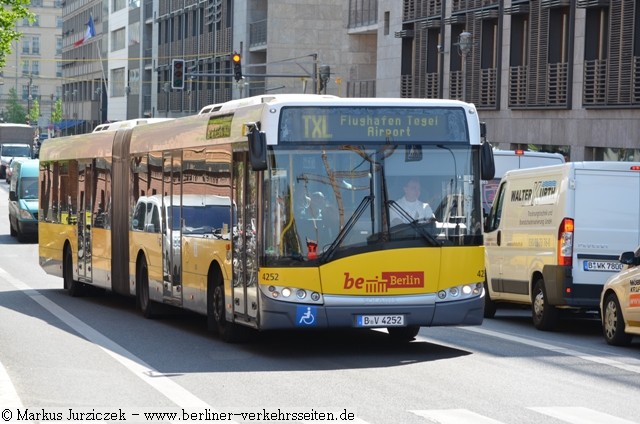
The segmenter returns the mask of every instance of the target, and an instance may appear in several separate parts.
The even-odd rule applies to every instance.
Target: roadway
[[[408,344],[393,344],[384,331],[281,332],[260,334],[242,344],[226,344],[207,332],[205,318],[176,312],[155,320],[145,320],[135,308],[135,300],[101,292],[74,299],[62,290],[62,279],[46,275],[38,265],[37,242],[20,244],[9,235],[7,215],[7,185],[0,182],[0,268],[0,407],[3,421],[9,409],[14,423],[19,413],[49,411],[121,410],[131,415],[137,411],[157,411],[264,412],[353,412],[357,424],[422,423],[640,423],[640,337],[628,349],[606,345],[597,319],[567,319],[555,332],[540,332],[532,326],[529,311],[518,309],[498,310],[496,317],[477,327],[423,328],[416,340]],[[233,415],[234,422],[256,422],[238,415]]]

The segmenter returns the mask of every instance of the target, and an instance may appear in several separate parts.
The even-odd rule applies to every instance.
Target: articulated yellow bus
[[[474,105],[452,100],[394,99],[345,99],[319,95],[277,95],[260,102],[242,102],[219,111],[124,129],[53,139],[43,145],[40,157],[39,260],[45,272],[62,277],[69,294],[78,295],[89,285],[135,297],[144,316],[153,317],[162,303],[206,315],[210,328],[231,341],[246,327],[260,330],[306,328],[387,328],[392,338],[412,340],[421,326],[481,324],[483,315],[484,252],[482,230],[481,179],[491,179],[492,155],[488,143],[482,143],[481,125]]]

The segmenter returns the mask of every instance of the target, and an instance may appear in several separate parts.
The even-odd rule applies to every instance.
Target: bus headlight
[[[278,286],[272,285],[266,286],[260,285],[260,288],[264,295],[272,299],[277,299],[281,301],[296,303],[304,303],[321,304],[323,303],[323,299],[320,293],[306,289],[287,286]]]
[[[449,288],[445,290],[440,290],[437,294],[437,298],[436,302],[443,302],[461,300],[468,299],[480,296],[484,293],[483,283],[470,283],[472,284],[460,285]]]

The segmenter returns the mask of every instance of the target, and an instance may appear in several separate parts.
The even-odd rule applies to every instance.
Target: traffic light
[[[184,89],[185,83],[184,73],[185,63],[184,59],[172,59],[172,70],[171,89]]]
[[[234,52],[232,56],[233,67],[234,77],[236,82],[239,82],[242,78],[242,76],[241,55],[235,52]]]

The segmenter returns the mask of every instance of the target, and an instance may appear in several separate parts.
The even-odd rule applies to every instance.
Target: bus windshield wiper
[[[432,235],[428,232],[426,230],[419,220],[414,219],[411,215],[398,204],[393,200],[389,200],[385,203],[394,209],[408,224],[412,227],[430,244],[434,246],[440,246],[440,242]],[[426,222],[432,222],[430,221],[423,221]]]
[[[328,262],[331,258],[339,245],[341,245],[347,234],[351,231],[355,224],[364,212],[368,206],[374,201],[374,195],[370,195],[364,197],[350,218],[342,229],[338,234],[333,242],[320,258],[320,263],[323,264]]]

